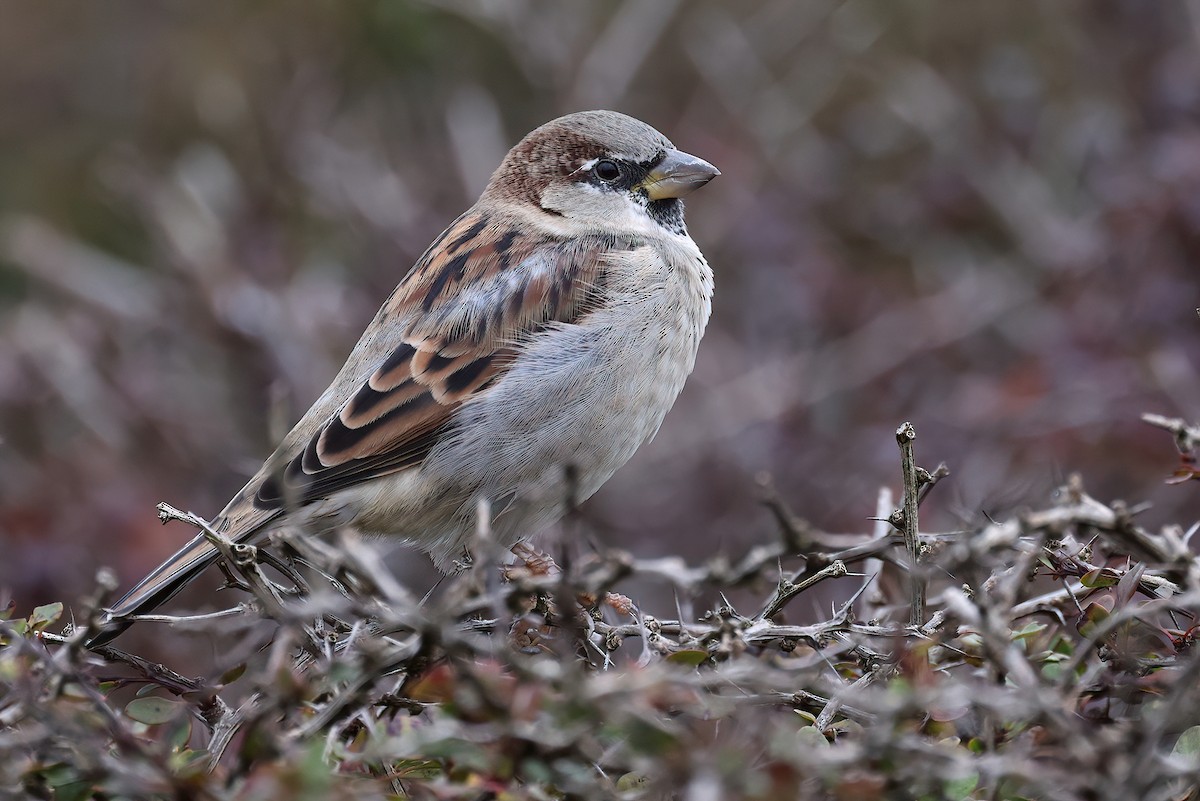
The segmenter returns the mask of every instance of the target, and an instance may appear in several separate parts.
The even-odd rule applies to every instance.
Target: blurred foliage
[[[1196,495],[1160,483],[1172,468],[1159,433],[1136,422],[1140,411],[1193,417],[1200,398],[1200,203],[1200,12],[1195,4],[1111,0],[1024,4],[914,0],[555,2],[142,3],[77,4],[53,1],[7,7],[0,32],[0,582],[26,607],[79,594],[100,562],[115,567],[126,585],[178,546],[150,511],[159,499],[212,515],[326,384],[378,304],[432,238],[474,199],[507,148],[533,126],[574,109],[609,106],[644,119],[725,173],[689,204],[689,226],[718,274],[714,317],[692,381],[658,437],[586,507],[599,538],[650,555],[708,556],[763,535],[771,520],[755,509],[755,475],[767,470],[781,493],[825,530],[858,530],[895,468],[889,433],[905,418],[919,425],[922,447],[957,468],[927,523],[931,530],[975,523],[1035,501],[1068,470],[1081,469],[1097,497],[1145,497],[1148,525],[1198,517]],[[403,576],[429,572],[424,558],[408,558]]]

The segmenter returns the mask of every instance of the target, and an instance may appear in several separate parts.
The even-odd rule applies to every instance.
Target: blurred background
[[[880,485],[899,485],[896,425],[913,420],[920,463],[947,462],[954,475],[931,496],[922,526],[938,531],[1040,503],[1073,470],[1097,498],[1154,502],[1141,518],[1150,527],[1200,518],[1197,485],[1164,486],[1177,460],[1169,435],[1138,422],[1141,411],[1200,419],[1200,3],[822,0],[725,3],[715,0],[237,3],[43,2],[5,8],[0,34],[0,582],[22,606],[80,597],[100,564],[115,567],[125,588],[191,536],[182,526],[160,527],[153,510],[160,499],[207,516],[215,514],[328,382],[378,305],[436,234],[475,199],[507,148],[539,123],[573,110],[610,107],[644,119],[724,173],[689,202],[688,225],[717,273],[714,315],[693,378],[657,437],[585,507],[599,537],[645,556],[737,554],[774,533],[757,500],[755,476],[766,471],[795,511],[827,531],[866,532]],[[401,560],[413,576],[431,571],[423,557]]]

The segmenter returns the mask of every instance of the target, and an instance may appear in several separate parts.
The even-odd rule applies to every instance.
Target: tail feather
[[[98,647],[108,643],[132,625],[127,616],[150,613],[176,595],[200,573],[219,558],[220,551],[201,533],[143,579],[108,610],[108,616],[99,633],[87,642],[88,647]],[[264,530],[265,526],[281,514],[281,509],[260,509],[250,500],[252,494],[243,489],[210,524],[211,528],[235,542],[245,542],[255,538]]]
[[[105,645],[128,628],[132,623],[124,619],[131,615],[149,613],[172,598],[208,566],[217,560],[219,552],[201,533],[142,580],[108,610],[108,617],[100,632],[87,642],[88,648]]]

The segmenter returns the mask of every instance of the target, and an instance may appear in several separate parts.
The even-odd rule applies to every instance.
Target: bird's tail
[[[218,558],[219,552],[201,533],[147,576],[109,609],[106,620],[98,634],[88,641],[87,647],[96,647],[105,645],[133,624],[125,618],[131,615],[148,614],[177,594],[204,569]]]

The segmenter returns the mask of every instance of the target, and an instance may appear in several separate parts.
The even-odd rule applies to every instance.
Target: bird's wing
[[[303,505],[359,483],[419,464],[439,439],[457,408],[497,380],[509,368],[523,340],[549,323],[571,323],[595,304],[607,262],[603,254],[612,244],[598,239],[545,242],[521,236],[519,230],[495,230],[487,215],[466,215],[440,237],[390,297],[367,332],[394,340],[368,346],[377,354],[365,379],[357,380],[336,395],[337,408],[331,415],[318,410],[319,420],[302,420],[285,453],[277,453],[253,495],[253,504],[261,510]]]
[[[548,240],[526,235],[518,226],[478,210],[462,216],[434,242],[385,303],[333,385],[296,426],[273,456],[213,523],[234,541],[246,541],[279,515],[348,487],[419,464],[435,445],[457,407],[498,379],[507,370],[523,339],[549,323],[570,323],[593,307],[604,290],[607,251],[635,247],[606,237]],[[215,548],[199,535],[110,608],[112,618],[149,611],[169,599],[218,556]]]

